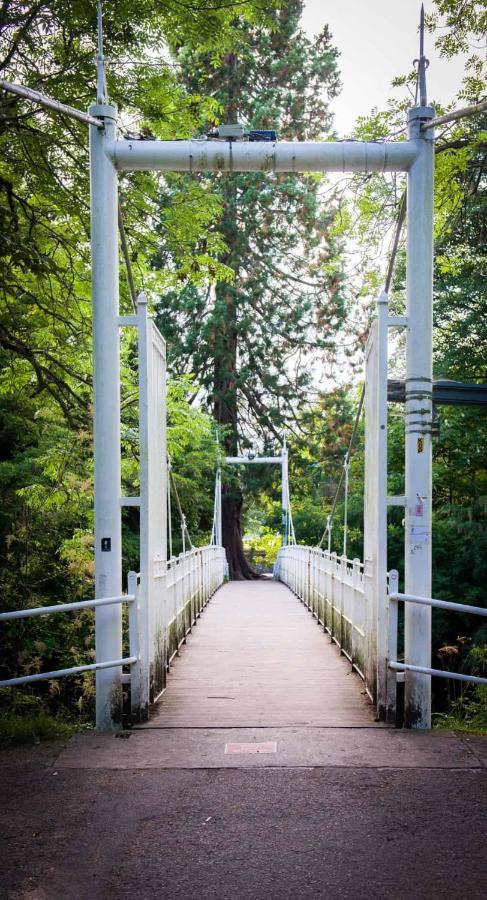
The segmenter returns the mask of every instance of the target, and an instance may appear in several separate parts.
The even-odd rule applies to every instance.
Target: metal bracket
[[[394,316],[388,316],[387,321],[388,327],[407,328],[408,326],[408,317],[406,316],[392,315]]]
[[[397,495],[395,496],[387,496],[387,505],[392,506],[405,507],[408,499],[404,496]]]
[[[136,315],[129,315],[125,316],[118,316],[118,326],[121,327],[134,326],[136,327],[138,323]]]

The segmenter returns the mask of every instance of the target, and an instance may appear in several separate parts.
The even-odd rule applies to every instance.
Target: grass
[[[487,724],[485,721],[485,716],[479,717],[474,717],[470,719],[461,718],[454,715],[441,715],[437,714],[434,718],[434,722],[433,727],[439,729],[445,729],[465,733],[477,735],[487,735]]]
[[[0,748],[3,749],[22,744],[37,744],[44,740],[55,739],[66,739],[75,733],[79,727],[77,723],[61,716],[53,716],[43,709],[21,714],[9,711],[0,712]]]
[[[447,713],[434,715],[434,728],[448,729],[464,733],[487,735],[487,685],[479,685],[467,692],[463,696],[451,703],[450,709]]]

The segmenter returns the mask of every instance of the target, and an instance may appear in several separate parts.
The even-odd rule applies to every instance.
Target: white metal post
[[[285,441],[282,450],[281,473],[281,497],[282,519],[282,547],[288,544],[288,522],[289,512],[288,489],[288,453]]]
[[[104,121],[104,129],[90,126],[91,218],[93,322],[94,364],[94,468],[96,597],[121,595],[120,423],[120,381],[118,307],[118,277],[117,176],[114,166],[105,153],[105,143],[115,139],[117,108],[107,104],[95,104],[90,109],[90,114]],[[122,708],[121,667],[96,671],[96,722],[98,730],[113,730],[120,727]],[[96,609],[96,662],[122,658],[122,615],[121,604]]]
[[[377,479],[376,485],[377,495],[377,508],[375,516],[376,532],[376,551],[377,555],[374,565],[376,604],[377,689],[376,702],[379,718],[385,718],[387,703],[387,573],[387,555],[388,551],[387,536],[387,495],[388,473],[388,408],[387,391],[388,369],[388,295],[382,291],[377,302],[377,349],[376,420],[375,425],[376,429]]]
[[[367,645],[365,672],[367,686],[376,703],[379,717],[385,717],[386,695],[386,645],[385,622],[387,579],[387,411],[388,331],[388,295],[382,291],[377,302],[377,317],[373,324],[366,349],[365,418],[365,481],[364,514],[364,581],[366,600],[366,624]]]
[[[130,687],[131,709],[135,718],[138,718],[140,709],[140,657],[139,634],[139,621],[140,617],[138,575],[131,570],[128,574],[128,593],[134,596],[135,600],[129,605],[129,650],[130,656],[136,656],[136,662],[132,664],[130,675]]]
[[[343,550],[342,555],[346,558],[347,552],[348,524],[348,504],[349,482],[349,460],[348,453],[347,451],[344,464],[345,475],[344,496],[344,515],[343,538]]]
[[[395,671],[389,668],[389,662],[397,660],[398,628],[398,604],[396,600],[392,600],[390,596],[398,592],[399,583],[398,585],[399,578],[397,570],[390,570],[389,577],[387,607],[388,618],[387,629],[387,652],[386,656],[387,672],[387,690],[386,721],[395,723],[396,717],[397,677]]]
[[[215,542],[216,546],[221,547],[222,545],[222,507],[221,484],[221,470],[219,467],[216,474],[215,495]]]
[[[138,717],[142,720],[147,720],[150,700],[151,611],[152,566],[149,504],[150,500],[149,479],[149,422],[150,410],[149,357],[150,351],[148,338],[147,305],[145,296],[142,292],[137,298],[137,311],[139,402],[140,479],[140,569],[139,606],[140,689]]]
[[[432,308],[433,286],[433,203],[434,129],[421,130],[421,125],[435,116],[432,107],[418,107],[408,111],[409,137],[417,143],[419,153],[408,174],[407,195],[407,313],[408,321],[406,381],[405,432],[406,539],[405,544],[405,593],[431,597],[431,546],[432,468],[431,433],[432,409]],[[406,603],[405,618],[405,659],[408,664],[429,667],[431,656],[431,608]],[[406,727],[429,728],[431,724],[431,679],[427,675],[407,672],[405,682],[405,723]]]
[[[163,688],[166,621],[163,620],[166,603],[166,581],[155,577],[156,570],[166,569],[167,553],[167,478],[165,375],[165,344],[153,321],[147,316],[147,302],[144,294],[140,294],[137,301],[138,348],[139,356],[139,425],[140,447],[140,593],[141,717],[145,719],[148,715],[149,702]]]

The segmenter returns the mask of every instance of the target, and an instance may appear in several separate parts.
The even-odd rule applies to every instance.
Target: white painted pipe
[[[487,679],[479,676],[474,676],[442,670],[434,669],[430,667],[423,667],[400,663],[396,661],[392,661],[388,664],[390,669],[401,672],[411,672],[448,679],[480,684],[487,684]]]
[[[289,507],[288,484],[288,455],[286,445],[283,446],[281,461],[281,507],[282,529],[282,546],[288,545],[289,519]]]
[[[114,605],[125,602],[132,603],[135,599],[135,595],[126,595],[69,603],[63,603],[49,606],[18,610],[0,614],[0,622],[35,617],[57,613]]]
[[[251,458],[247,456],[243,456],[241,457],[226,457],[225,462],[228,464],[277,464],[281,465],[283,457],[255,457]]]
[[[392,600],[423,605],[435,608],[445,609],[462,613],[472,614],[487,617],[487,608],[483,608],[461,603],[449,601],[443,601],[432,598],[419,596],[396,592],[389,594],[389,599]]]
[[[92,125],[98,128],[103,128],[103,122],[96,118],[68,105],[62,103],[37,91],[19,84],[10,82],[0,79],[0,88],[10,93],[14,94],[30,101],[50,110],[66,115],[88,125]]]
[[[233,142],[214,140],[167,141],[124,140],[107,142],[106,151],[118,170],[163,170],[195,172],[200,171],[244,172],[249,171],[274,172],[315,172],[326,171],[349,172],[374,172],[407,171],[415,161],[419,150],[419,144],[413,141],[397,142],[356,142],[352,141],[334,142]]]
[[[421,131],[421,126],[435,115],[432,107],[418,107],[408,112],[409,138],[418,144],[418,157],[408,173],[407,196],[407,312],[408,326],[406,360],[405,442],[405,526],[405,594],[431,597],[432,460],[431,439],[432,407],[432,338],[434,130]],[[431,679],[420,669],[429,669],[431,662],[431,608],[414,604],[405,604],[405,656],[415,669],[407,670],[405,681],[405,727],[431,728]]]
[[[37,673],[33,675],[19,677],[0,681],[0,687],[13,686],[62,677],[89,671],[94,671],[99,672],[135,663],[138,659],[134,656],[131,657],[108,660],[103,662],[84,665],[42,673]]]
[[[90,114],[105,121],[105,131],[90,125],[91,208],[92,280],[94,363],[94,463],[96,596],[102,597],[121,595],[121,517],[120,496],[121,492],[120,459],[120,392],[118,268],[118,219],[117,174],[104,149],[105,139],[114,140],[116,130],[116,108],[108,105],[95,105],[90,108]],[[97,668],[96,686],[96,725],[100,731],[114,730],[120,727],[122,708],[121,667]],[[96,659],[101,662],[122,658],[122,614],[121,605],[98,608],[96,614]]]

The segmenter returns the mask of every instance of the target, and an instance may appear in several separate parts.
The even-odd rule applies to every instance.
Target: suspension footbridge
[[[431,667],[431,618],[433,607],[485,619],[487,609],[432,598],[432,307],[434,126],[473,112],[469,109],[438,118],[427,103],[423,46],[418,63],[418,104],[408,111],[405,141],[255,142],[226,139],[167,141],[121,139],[117,110],[107,99],[99,5],[98,97],[87,115],[27,87],[0,80],[2,89],[86,124],[90,130],[92,278],[94,346],[95,599],[0,613],[0,624],[87,610],[95,611],[96,657],[72,668],[18,675],[0,682],[0,687],[14,687],[90,672],[96,673],[96,731],[76,734],[68,743],[33,748],[34,753],[5,755],[0,773],[0,832],[9,843],[1,878],[7,896],[48,900],[103,900],[116,897],[285,898],[328,896],[409,900],[485,898],[483,777],[487,760],[483,738],[431,730],[431,678],[449,678],[484,684],[487,679]],[[407,310],[401,317],[389,310],[390,273],[378,298],[364,359],[364,387],[351,440],[363,410],[365,420],[364,558],[347,557],[347,503],[342,554],[332,552],[333,505],[321,543],[313,547],[302,544],[293,522],[286,443],[274,456],[227,457],[223,465],[273,464],[281,470],[282,541],[272,576],[249,582],[229,582],[222,526],[223,460],[215,475],[214,512],[209,544],[193,546],[179,500],[183,553],[173,555],[170,490],[176,491],[166,447],[166,347],[143,294],[135,295],[118,196],[118,174],[135,171],[185,172],[402,172],[407,178]],[[121,471],[120,334],[130,329],[138,360],[139,493],[123,496]],[[405,454],[402,494],[388,493],[388,349],[390,332],[397,328],[405,335],[406,375],[403,386]],[[140,513],[139,571],[122,574],[122,510],[134,506]],[[387,563],[387,510],[391,505],[404,509],[404,581]],[[120,314],[118,229],[129,277],[134,314]],[[345,456],[342,479],[347,498],[351,444]]]
[[[86,123],[90,130],[92,279],[94,342],[95,599],[0,614],[0,622],[91,608],[96,611],[96,660],[67,670],[20,675],[0,683],[13,686],[96,670],[96,718],[98,731],[118,731],[129,706],[132,722],[144,723],[165,714],[154,703],[177,705],[175,688],[168,689],[168,673],[209,600],[219,590],[215,604],[224,619],[214,618],[216,634],[226,633],[230,644],[215,651],[214,666],[208,664],[211,642],[201,654],[201,680],[206,681],[210,669],[220,691],[226,676],[217,668],[231,653],[231,640],[240,643],[238,620],[243,600],[255,614],[255,640],[268,629],[266,617],[275,606],[275,631],[267,646],[276,654],[272,676],[299,682],[298,671],[287,663],[287,641],[293,629],[292,595],[302,601],[354,673],[354,696],[363,716],[396,725],[398,684],[404,683],[404,725],[422,730],[431,726],[431,678],[436,676],[485,683],[487,679],[435,670],[431,665],[431,614],[433,606],[485,618],[486,609],[431,597],[433,376],[432,372],[433,175],[435,110],[427,104],[424,50],[418,62],[419,105],[407,110],[407,139],[396,141],[264,142],[217,138],[190,141],[126,140],[118,136],[118,111],[107,98],[100,20],[97,97],[88,115],[21,86],[1,81],[2,88]],[[183,554],[173,557],[169,521],[170,466],[166,450],[166,351],[164,339],[148,313],[145,295],[134,296],[134,314],[119,314],[119,173],[136,170],[186,172],[399,172],[407,174],[407,307],[405,316],[390,315],[388,292],[380,293],[365,355],[364,387],[365,441],[364,559],[347,559],[346,536],[341,557],[322,547],[301,546],[292,521],[286,446],[278,457],[231,457],[226,464],[279,463],[282,473],[282,546],[275,565],[276,586],[223,587],[227,571],[222,531],[221,473],[217,471],[211,544],[185,550],[186,529],[182,512]],[[140,495],[122,496],[121,474],[120,331],[132,328],[138,347],[139,389]],[[403,329],[406,348],[404,494],[388,496],[387,430],[388,426],[388,346],[390,330]],[[129,573],[127,585],[122,584],[122,508],[130,506],[140,509],[140,571]],[[387,556],[387,508],[392,505],[404,508],[404,584],[400,586],[397,572],[389,570]],[[331,666],[325,695],[342,697],[346,711],[350,688],[336,686],[344,666],[333,667],[325,638],[307,628],[317,670]],[[398,658],[398,607],[404,606],[404,653]],[[188,686],[198,659],[197,644],[188,654]],[[313,694],[326,718],[322,684]],[[264,683],[265,655],[255,669]],[[291,693],[281,692],[275,706],[281,708]],[[344,464],[345,489],[348,482],[349,453]],[[127,641],[123,635],[124,607],[127,611]],[[200,717],[211,711],[200,699]],[[310,656],[300,645],[304,665]],[[282,659],[279,655],[280,626],[282,630]],[[251,677],[240,672],[243,684]]]

